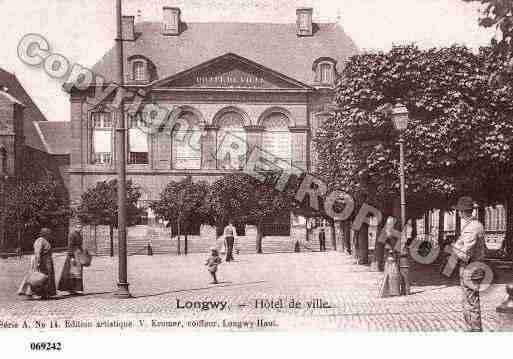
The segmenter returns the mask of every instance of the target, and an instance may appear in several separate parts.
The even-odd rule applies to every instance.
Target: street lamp
[[[407,128],[409,119],[409,113],[407,107],[400,103],[397,103],[392,110],[392,119],[394,126],[399,132],[400,160],[400,196],[401,218],[401,243],[400,241],[401,248],[399,265],[400,267],[400,272],[403,278],[404,284],[402,292],[403,295],[409,295],[410,290],[409,275],[409,269],[408,256],[406,246],[406,207],[404,161],[404,132]]]
[[[119,252],[118,275],[118,289],[114,296],[123,299],[131,298],[130,297],[127,269],[127,233],[126,228],[127,224],[126,201],[126,140],[126,134],[123,97],[121,96],[116,126],[117,152],[117,157],[118,161],[117,166],[118,190],[117,188],[118,200],[118,248]],[[122,0],[116,0],[116,22],[117,32],[116,43],[118,66],[118,83],[123,87],[124,79],[124,66],[123,43],[122,20]]]
[[[0,196],[0,206],[1,210],[0,219],[0,251],[2,259],[7,257],[6,249],[5,232],[6,203],[5,198],[5,184],[7,176],[7,151],[5,147],[1,145],[0,150],[1,171],[0,188],[1,193]]]

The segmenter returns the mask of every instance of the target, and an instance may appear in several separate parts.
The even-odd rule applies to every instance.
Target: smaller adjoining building
[[[46,178],[50,178],[58,182],[62,191],[62,195],[69,199],[67,187],[68,181],[66,172],[70,161],[70,129],[69,122],[52,122],[48,121],[23,87],[15,75],[0,68],[0,145],[6,149],[6,171],[11,180],[25,180],[36,181]],[[54,246],[64,246],[67,242],[67,226],[60,228],[53,228],[55,233]],[[17,241],[11,228],[6,228],[7,238],[7,245],[12,248]],[[24,236],[22,245],[26,249],[30,249],[33,239],[33,230]]]

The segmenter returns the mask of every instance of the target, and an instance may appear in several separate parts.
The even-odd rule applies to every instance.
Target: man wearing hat
[[[463,311],[464,319],[468,326],[470,331],[482,331],[479,290],[479,281],[483,279],[482,273],[470,273],[470,267],[467,271],[467,266],[474,262],[479,262],[484,259],[485,253],[484,227],[473,215],[474,203],[471,197],[466,196],[459,199],[455,208],[458,212],[462,220],[461,235],[453,246],[454,253],[460,261],[460,284],[462,289],[463,299]],[[473,278],[477,283],[473,282]]]

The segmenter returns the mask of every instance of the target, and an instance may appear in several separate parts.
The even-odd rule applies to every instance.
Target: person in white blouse
[[[233,254],[233,250],[236,236],[236,230],[231,221],[230,221],[228,225],[225,228],[223,232],[226,250],[226,257],[225,261],[228,262],[234,260]]]

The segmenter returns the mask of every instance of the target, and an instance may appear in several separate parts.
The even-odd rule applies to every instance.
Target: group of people
[[[230,222],[224,229],[223,234],[224,241],[223,241],[226,254],[225,260],[227,263],[234,260],[233,254],[235,241],[236,231],[235,226]],[[217,275],[218,266],[222,261],[219,255],[219,251],[217,246],[211,248],[211,253],[205,264],[212,278],[211,284],[218,284]]]
[[[58,283],[56,282],[55,269],[53,258],[51,242],[52,232],[49,228],[42,228],[38,237],[33,244],[34,254],[30,262],[30,266],[21,284],[17,294],[22,295],[35,299],[47,300],[57,295],[57,290],[67,292],[73,295],[81,294],[84,290],[83,277],[83,267],[90,265],[91,257],[87,251],[83,247],[83,239],[79,228],[70,234],[67,255],[62,269],[60,275]],[[34,281],[35,275],[39,278],[44,278],[44,281]]]

